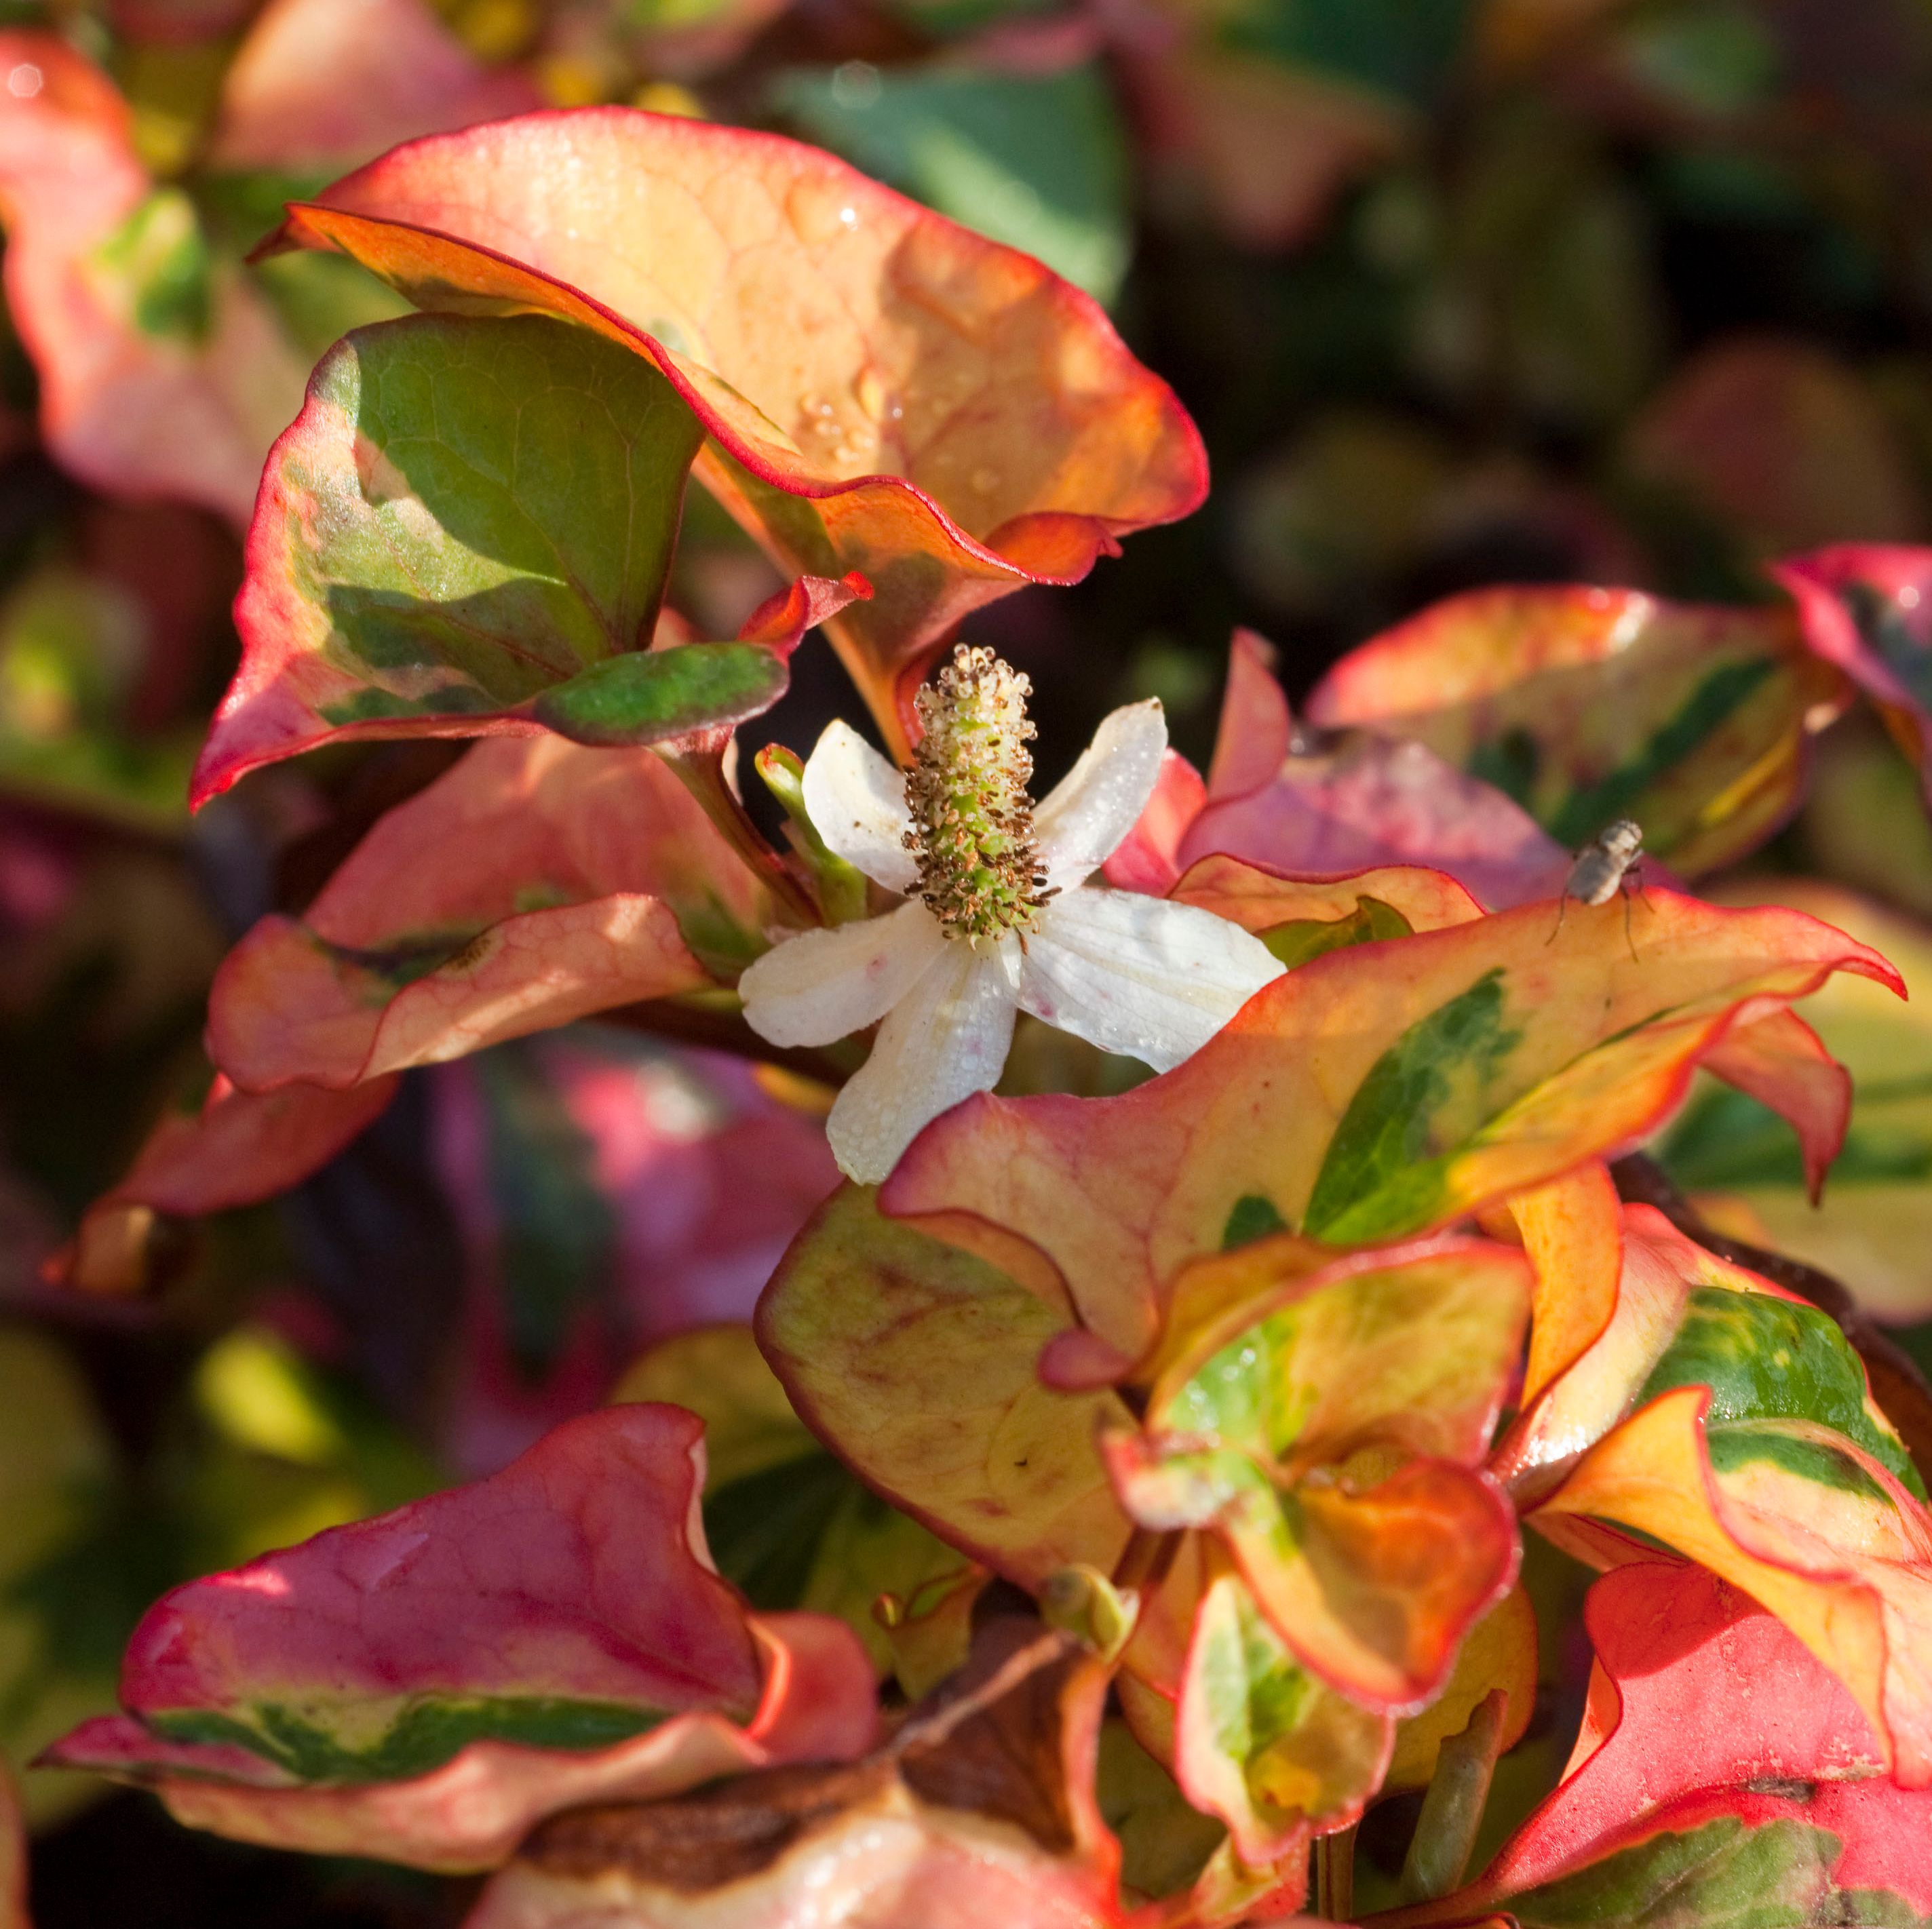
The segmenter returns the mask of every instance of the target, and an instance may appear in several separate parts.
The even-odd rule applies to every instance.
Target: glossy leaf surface
[[[1258,1279],[1278,1249],[1286,1282],[1209,1322],[1154,1384],[1142,1436],[1108,1436],[1102,1444],[1126,1509],[1149,1528],[1209,1527],[1225,1540],[1268,1621],[1297,1661],[1330,1685],[1378,1709],[1412,1710],[1441,1686],[1463,1632],[1498,1599],[1514,1574],[1514,1519],[1498,1490],[1476,1472],[1519,1352],[1528,1301],[1528,1267],[1513,1250],[1470,1242],[1356,1258],[1310,1273],[1306,1242],[1286,1237],[1240,1250],[1218,1265]],[[1177,1306],[1198,1302],[1201,1286],[1188,1281]]]
[[[575,320],[654,362],[688,404],[709,436],[698,476],[791,574],[863,572],[879,593],[833,629],[845,660],[887,728],[940,637],[968,611],[1033,580],[1075,580],[1120,534],[1188,513],[1205,490],[1200,442],[1169,390],[1130,356],[1096,306],[1030,259],[970,234],[812,148],[764,134],[610,107],[531,116],[406,146],[294,211],[281,240],[349,253],[425,308],[530,308]]]
[[[1887,1747],[1892,1770],[1906,1786],[1932,1782],[1932,1712],[1914,1656],[1932,1617],[1932,1524],[1921,1478],[1892,1426],[1872,1400],[1861,1362],[1828,1315],[1701,1250],[1647,1208],[1630,1208],[1618,1312],[1604,1335],[1549,1392],[1498,1455],[1498,1466],[1532,1493],[1549,1484],[1541,1470],[1575,1466],[1532,1516],[1553,1538],[1603,1564],[1628,1556],[1628,1544],[1604,1537],[1595,1522],[1647,1535],[1732,1580],[1775,1613],[1846,1683]]]
[[[1500,1912],[1529,1924],[1642,1920],[1658,1910],[1692,1928],[1768,1916],[1792,1924],[1917,1922],[1932,1911],[1932,1796],[1903,1791],[1879,1772],[1870,1731],[1846,1694],[1779,1622],[1726,1583],[1699,1570],[1640,1562],[1606,1576],[1592,1591],[1585,1612],[1598,1657],[1582,1737],[1562,1784],[1471,1886],[1442,1901],[1378,1919],[1389,1924],[1478,1921]]]
[[[598,1796],[664,1792],[772,1759],[851,1755],[867,1745],[872,1721],[871,1671],[847,1631],[810,1616],[758,1624],[707,1565],[692,1525],[702,1462],[700,1423],[675,1406],[611,1408],[562,1426],[503,1473],[178,1589],[150,1611],[130,1646],[122,1676],[125,1715],[87,1724],[58,1746],[54,1759],[154,1784],[182,1820],[248,1839],[452,1868],[499,1862],[542,1814]]]
[[[1082,1372],[1122,1372],[1147,1351],[1180,1269],[1237,1235],[1288,1226],[1336,1246],[1398,1238],[1439,1225],[1641,1138],[1679,1101],[1688,1073],[1744,1010],[1804,996],[1840,968],[1894,982],[1877,954],[1792,913],[1730,913],[1655,890],[1634,910],[1633,959],[1618,904],[1573,910],[1558,931],[1545,904],[1401,940],[1329,953],[1269,986],[1189,1063],[1121,1097],[1092,1103],[1058,1098],[970,1100],[927,1129],[880,1193],[882,1209],[984,1250],[1044,1294],[1066,1293],[1096,1346]]]
[[[428,732],[471,734],[538,719],[581,738],[575,712],[602,698],[608,741],[622,724],[639,742],[740,718],[769,703],[783,686],[782,665],[760,651],[722,662],[712,653],[648,652],[699,431],[669,385],[634,356],[553,320],[416,316],[354,332],[316,370],[302,412],[272,451],[249,542],[248,575],[237,611],[245,656],[198,766],[194,796],[205,800],[259,764],[340,736]]]
[[[1566,588],[1483,590],[1449,600],[1364,645],[1331,670],[1310,702],[1310,716],[1318,723],[1361,724],[1419,741],[1521,802],[1562,845],[1580,847],[1620,817],[1638,820],[1650,850],[1689,874],[1715,868],[1746,853],[1792,811],[1802,792],[1806,736],[1843,706],[1842,685],[1804,649],[1796,627],[1785,614],[1665,604],[1636,592]]]
[[[1268,1623],[1239,1577],[1231,1573],[1211,1583],[1198,1608],[1176,1719],[1176,1772],[1182,1788],[1194,1805],[1226,1821],[1240,1859],[1255,1868],[1278,1862],[1300,1846],[1312,1823],[1344,1827],[1379,1780],[1389,1756],[1394,1724],[1389,1718],[1358,1705],[1306,1672]]]

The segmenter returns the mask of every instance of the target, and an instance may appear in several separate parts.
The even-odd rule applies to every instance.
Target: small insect
[[[1642,830],[1634,820],[1618,819],[1606,827],[1594,840],[1577,853],[1560,899],[1558,922],[1546,943],[1553,942],[1562,926],[1568,903],[1573,899],[1591,908],[1602,906],[1621,890],[1624,896],[1626,940],[1634,960],[1637,957],[1630,932],[1630,893],[1634,888],[1641,890]]]

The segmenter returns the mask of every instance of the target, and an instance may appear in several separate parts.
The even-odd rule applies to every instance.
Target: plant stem
[[[1317,1839],[1314,1845],[1315,1912],[1323,1919],[1346,1922],[1354,1910],[1353,1880],[1357,1826],[1352,1826]]]
[[[821,923],[817,906],[763,836],[724,778],[722,754],[703,749],[665,749],[658,751],[728,844],[771,892],[787,921],[808,928]]]

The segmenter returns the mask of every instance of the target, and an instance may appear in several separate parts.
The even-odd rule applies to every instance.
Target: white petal
[[[1017,945],[1008,938],[997,948],[976,952],[964,940],[947,940],[941,956],[885,1021],[866,1064],[843,1087],[827,1120],[828,1140],[842,1171],[862,1184],[883,1181],[919,1131],[942,1112],[997,1082],[1004,1064],[1014,1026],[1017,972]]]
[[[759,1035],[782,1046],[830,1044],[874,1022],[897,1004],[950,944],[937,921],[922,904],[912,902],[881,917],[802,934],[781,943],[754,962],[742,974],[739,986],[747,1022]]]
[[[826,728],[806,765],[802,785],[806,809],[819,836],[832,851],[890,891],[908,892],[917,877],[916,861],[902,840],[910,824],[903,774],[843,721],[835,721]]]
[[[1161,1071],[1172,1068],[1206,1042],[1257,990],[1282,974],[1284,967],[1250,933],[1209,912],[1133,892],[1092,887],[1068,892],[1048,904],[1024,954],[1021,997],[1024,1010],[1107,1051],[1129,1054]]]
[[[1090,746],[1034,812],[1036,836],[1052,885],[1064,890],[1076,886],[1096,871],[1126,837],[1144,808],[1157,781],[1168,734],[1158,699],[1117,709],[1102,721]]]

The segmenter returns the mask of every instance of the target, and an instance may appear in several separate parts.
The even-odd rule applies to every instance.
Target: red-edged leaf
[[[702,1478],[701,1423],[678,1407],[614,1407],[562,1426],[502,1473],[177,1589],[148,1612],[130,1642],[122,1675],[123,1714],[83,1725],[48,1758],[153,1785],[180,1820],[248,1840],[454,1869],[500,1862],[542,1816],[587,1800],[663,1794],[772,1760],[847,1759],[868,1745],[874,1724],[872,1669],[843,1624],[807,1615],[754,1618],[705,1562],[696,1508]]]
[[[1492,1462],[1532,1520],[1552,1539],[1602,1567],[1638,1558],[1635,1534],[1695,1560],[1751,1593],[1845,1682],[1886,1748],[1894,1774],[1908,1786],[1932,1784],[1932,1706],[1921,1660],[1932,1628],[1932,1522],[1920,1480],[1896,1431],[1874,1400],[1862,1365],[1837,1326],[1818,1309],[1696,1245],[1652,1208],[1625,1209],[1624,1261],[1616,1313],[1601,1336],[1531,1405]]]
[[[870,591],[862,578],[808,582],[754,616],[745,638],[651,649],[699,428],[669,384],[638,356],[553,319],[415,316],[351,332],[315,370],[302,412],[271,451],[248,543],[246,578],[236,608],[244,653],[197,763],[190,796],[197,806],[254,767],[334,740],[554,732],[584,743],[690,743],[766,710],[787,686],[786,659],[806,628]]]
[[[1627,943],[1622,906],[1573,907],[1559,930],[1552,905],[1533,905],[1408,939],[1333,952],[1290,972],[1253,998],[1222,1034],[1182,1066],[1116,1100],[971,1099],[927,1128],[880,1192],[882,1209],[983,1252],[1045,1297],[1067,1294],[1084,1328],[1085,1358],[1048,1360],[1064,1382],[1124,1372],[1154,1341],[1173,1280],[1184,1267],[1235,1238],[1293,1226],[1332,1244],[1367,1244],[1421,1232],[1640,1141],[1680,1102],[1690,1070],[1733,1025],[1811,992],[1841,968],[1896,985],[1884,961],[1826,926],[1784,911],[1734,913],[1654,889],[1644,895]]]
[[[293,211],[278,240],[349,253],[426,308],[510,305],[562,316],[634,350],[664,372],[710,437],[696,472],[791,574],[863,572],[879,594],[832,628],[842,654],[889,730],[940,641],[968,611],[1029,582],[1075,580],[1123,533],[1189,513],[1205,492],[1200,440],[1168,388],[1130,357],[1095,304],[1029,258],[974,235],[814,150],[775,136],[616,107],[530,116],[407,145]]]
[[[46,1263],[49,1276],[86,1292],[111,1293],[134,1292],[146,1282],[148,1244],[159,1215],[189,1219],[266,1199],[298,1183],[332,1158],[386,1108],[397,1088],[394,1078],[378,1078],[343,1092],[297,1083],[266,1095],[238,1091],[226,1076],[216,1076],[198,1113],[170,1114],[150,1133],[125,1178],[87,1209],[74,1240]]]
[[[1107,1671],[1066,1636],[1009,1620],[984,1631],[970,1667],[916,1708],[884,1750],[848,1769],[796,1768],[750,1775],[679,1801],[599,1808],[559,1817],[537,1832],[511,1867],[493,1882],[468,1929],[568,1929],[594,1921],[682,1929],[741,1924],[747,1929],[810,1929],[832,1922],[853,1929],[1111,1929],[1124,1921],[1118,1888],[1120,1850],[1096,1809],[1092,1784]]]
[[[1735,1028],[1705,1060],[1706,1070],[1787,1118],[1798,1133],[1809,1192],[1814,1205],[1820,1196],[1827,1172],[1843,1146],[1854,1101],[1852,1078],[1806,1022],[1787,1009]]]
[[[1292,877],[1329,876],[1385,866],[1430,866],[1455,878],[1485,905],[1507,906],[1558,892],[1568,872],[1569,856],[1516,803],[1488,784],[1456,770],[1424,746],[1357,733],[1297,732],[1286,698],[1272,674],[1273,648],[1252,632],[1235,632],[1216,746],[1204,795],[1199,778],[1178,759],[1163,767],[1162,784],[1108,872],[1111,882],[1134,889],[1161,888],[1204,857],[1220,852]]]
[[[272,0],[258,16],[226,74],[207,160],[214,168],[317,173],[358,162],[396,142],[526,111],[541,104],[536,87],[519,70],[484,68],[449,32],[425,0]]]
[[[1792,1924],[1907,1921],[1932,1912],[1932,1794],[1902,1791],[1882,1774],[1871,1732],[1850,1697],[1784,1627],[1722,1581],[1696,1568],[1640,1562],[1607,1576],[1592,1589],[1585,1614],[1598,1655],[1582,1736],[1562,1783],[1472,1886],[1444,1900],[1374,1919],[1384,1925],[1478,1921],[1502,1911],[1523,1924],[1652,1919],[1654,1910],[1694,1929],[1770,1912]]]
[[[1154,1382],[1141,1434],[1106,1434],[1102,1444],[1122,1504],[1144,1526],[1160,1530],[1208,1526],[1225,1540],[1264,1615],[1298,1664],[1345,1694],[1382,1712],[1412,1711],[1441,1687],[1464,1631],[1508,1589],[1517,1560],[1514,1516],[1495,1484],[1476,1473],[1519,1355],[1528,1300],[1528,1270],[1520,1255],[1504,1246],[1456,1239],[1354,1256],[1323,1266],[1324,1248],[1286,1234],[1255,1243],[1190,1270],[1177,1289],[1177,1327],[1199,1321]]]
[[[1381,1780],[1392,1751],[1393,1718],[1361,1706],[1306,1674],[1260,1612],[1240,1578],[1227,1573],[1210,1583],[1197,1612],[1176,1714],[1175,1777],[1192,1804],[1227,1822],[1240,1859],[1252,1868],[1268,1866],[1304,1847],[1312,1826],[1346,1827]]]
[[[761,890],[664,762],[650,750],[591,750],[546,736],[481,743],[438,782],[386,816],[339,869],[302,922],[275,916],[260,922],[224,962],[211,994],[208,1046],[217,1062],[243,1087],[262,1090],[298,1079],[344,1087],[406,1065],[436,1061],[596,1010],[714,982],[699,954],[719,964],[749,956],[765,916]]]
[[[111,494],[178,497],[245,521],[264,451],[296,407],[302,373],[263,298],[232,268],[211,260],[192,206],[178,190],[156,190],[131,146],[128,111],[104,76],[52,34],[0,34],[0,71],[38,78],[8,88],[0,100],[0,207],[8,227],[4,281],[9,312],[40,376],[42,430],[56,458],[86,481]]]
[[[1226,856],[1210,856],[1193,863],[1168,893],[1175,901],[1204,908],[1262,936],[1271,951],[1292,967],[1331,949],[1467,922],[1482,914],[1482,908],[1462,884],[1446,874],[1415,866],[1386,867],[1319,880],[1288,877],[1268,867]]]
[[[1442,602],[1355,650],[1330,670],[1310,700],[1310,716],[1322,724],[1361,725],[1424,743],[1462,770],[1506,788],[1564,846],[1580,847],[1619,817],[1637,820],[1652,851],[1688,873],[1714,868],[1754,847],[1796,806],[1806,781],[1808,736],[1843,707],[1844,685],[1805,650],[1788,611],[1665,603],[1637,591],[1568,587],[1483,590]]]
[[[1928,795],[1932,795],[1932,548],[1880,544],[1843,544],[1784,560],[1768,572],[1796,599],[1806,640],[1812,649],[1850,677],[1876,705],[1894,736],[1918,767]]]

